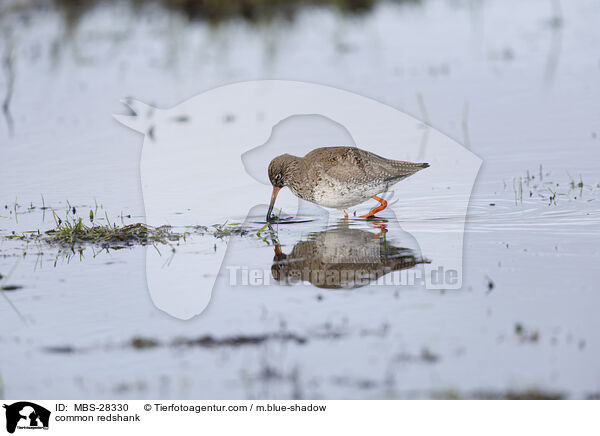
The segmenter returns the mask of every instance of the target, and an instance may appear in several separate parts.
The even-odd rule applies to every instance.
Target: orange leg
[[[283,253],[280,246],[278,245],[277,244],[274,248],[275,254],[279,256],[281,256]]]
[[[388,205],[387,201],[376,196],[371,197],[380,202],[380,206],[377,207],[372,210],[368,213],[360,217],[362,218],[366,218],[374,216],[377,213],[385,209]]]
[[[373,227],[380,230],[381,231],[377,233],[372,236],[376,239],[388,232],[387,225],[387,220],[383,220],[379,221],[375,220],[374,224],[373,222]]]

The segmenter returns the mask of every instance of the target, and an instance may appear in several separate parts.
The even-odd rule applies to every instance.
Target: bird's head
[[[268,173],[269,179],[273,187],[282,188],[288,184],[289,176],[293,169],[295,161],[294,157],[288,154],[284,154],[274,158],[270,163],[268,169]]]
[[[271,213],[274,206],[277,195],[280,189],[288,185],[292,173],[297,167],[297,158],[288,154],[284,154],[274,158],[270,163],[268,169],[268,176],[273,188],[270,205],[268,211],[266,219],[268,223],[271,217]]]

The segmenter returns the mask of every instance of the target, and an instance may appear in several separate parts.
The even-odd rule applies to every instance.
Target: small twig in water
[[[469,124],[468,126],[469,107],[469,103],[465,102],[463,109],[462,126],[464,141],[464,145],[468,148],[470,149]]]
[[[419,92],[417,95],[417,101],[419,105],[421,112],[424,126],[424,130],[419,149],[419,153],[417,159],[419,161],[423,160],[425,155],[426,148],[428,141],[429,134],[431,122],[430,121],[422,94]]]
[[[6,93],[2,105],[2,109],[8,128],[9,134],[11,137],[13,133],[14,123],[10,109],[10,106],[13,94],[15,77],[14,66],[14,56],[15,52],[11,40],[8,36],[6,37],[7,43],[6,52],[3,59],[3,65],[6,76]]]

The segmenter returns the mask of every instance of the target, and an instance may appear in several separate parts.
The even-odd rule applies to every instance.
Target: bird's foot
[[[374,217],[375,214],[385,209],[388,205],[387,201],[379,197],[375,196],[371,197],[380,202],[380,206],[377,207],[372,210],[368,213],[360,217],[363,218],[369,218]]]

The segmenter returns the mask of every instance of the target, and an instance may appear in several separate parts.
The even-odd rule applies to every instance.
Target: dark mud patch
[[[303,345],[308,342],[308,338],[291,333],[268,333],[270,334],[250,335],[238,335],[219,338],[211,335],[207,335],[196,338],[187,338],[179,337],[169,341],[162,341],[148,337],[135,337],[124,344],[124,348],[130,348],[136,350],[148,350],[160,348],[192,347],[207,348],[215,348],[253,346],[264,344],[269,342],[292,343]],[[78,348],[68,345],[52,346],[44,347],[43,351],[50,353],[61,354],[69,354],[96,351],[101,348]]]
[[[290,342],[302,345],[308,342],[307,338],[291,333],[277,333],[273,334],[268,334],[247,336],[243,335],[221,338],[216,338],[209,335],[194,339],[177,338],[171,345],[177,346],[204,347],[204,348],[227,347],[236,347],[250,345],[259,345],[270,341],[277,342]]]
[[[417,363],[425,363],[429,364],[436,363],[440,361],[441,357],[427,348],[423,348],[419,354],[415,355],[407,353],[400,353],[394,357],[394,361],[398,362]]]
[[[147,349],[151,349],[157,347],[161,345],[158,341],[150,338],[137,337],[137,338],[132,339],[128,346],[130,346],[135,349],[140,350]]]
[[[515,335],[519,338],[520,342],[525,343],[535,343],[539,341],[540,335],[538,331],[530,329],[525,327],[520,323],[516,323],[514,329]]]
[[[467,393],[462,393],[453,389],[435,392],[432,395],[432,399],[466,399],[489,400],[558,400],[565,399],[568,397],[565,393],[558,391],[551,391],[534,388],[522,390],[492,391],[478,391]]]
[[[23,286],[19,285],[6,285],[4,286],[0,286],[0,291],[15,291],[23,288]]]
[[[158,6],[169,13],[181,15],[191,22],[204,21],[215,24],[232,20],[243,20],[251,24],[257,24],[271,21],[277,19],[292,20],[300,11],[313,7],[327,7],[344,14],[360,16],[371,11],[380,0],[252,0],[225,0],[219,1],[199,0],[195,1],[187,0],[129,0],[130,7],[138,11],[149,5]],[[54,0],[55,7],[63,13],[67,28],[72,29],[92,11],[105,2],[105,0]],[[413,3],[418,4],[421,0],[396,0],[396,3]]]
[[[62,354],[72,354],[76,352],[77,351],[74,347],[70,346],[52,346],[48,347],[45,347],[43,350],[49,353]]]
[[[431,398],[435,400],[563,400],[568,397],[565,393],[557,391],[548,391],[535,388],[520,390],[496,391],[486,391],[462,392],[452,389],[435,392],[431,394]]]
[[[565,399],[566,395],[562,392],[548,391],[537,389],[530,389],[526,390],[520,391],[511,390],[504,392],[483,391],[473,393],[471,399],[494,400],[558,400]]]
[[[145,336],[137,336],[131,339],[117,347],[110,345],[105,346],[77,347],[69,345],[44,346],[43,351],[50,353],[67,354],[105,350],[116,348],[128,348],[136,350],[148,350],[162,348],[168,348],[195,347],[208,349],[213,348],[232,348],[250,346],[257,346],[268,343],[290,343],[300,345],[304,345],[313,340],[339,340],[349,336],[350,332],[334,327],[329,324],[325,324],[306,336],[287,331],[259,334],[243,334],[220,337],[209,335],[188,338],[184,337],[178,337],[165,341]],[[389,329],[385,324],[383,327],[370,330],[360,330],[356,332],[358,337],[378,336],[379,337],[387,335]],[[425,348],[419,356],[410,356],[411,360],[434,362],[440,358]]]

